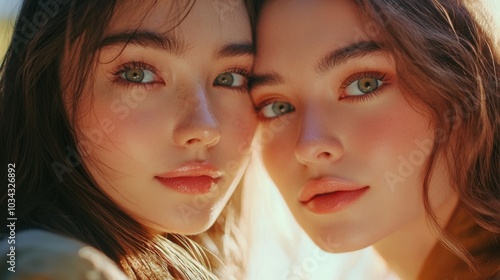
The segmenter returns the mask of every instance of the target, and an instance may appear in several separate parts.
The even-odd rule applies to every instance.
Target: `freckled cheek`
[[[246,153],[250,149],[255,133],[257,126],[257,117],[250,102],[234,102],[233,105],[240,104],[237,106],[221,106],[217,111],[217,119],[222,131],[221,139],[226,139],[231,142],[230,145],[235,146],[238,153]]]

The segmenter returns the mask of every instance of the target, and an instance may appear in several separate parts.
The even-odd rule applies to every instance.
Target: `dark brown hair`
[[[1,165],[5,167],[0,169],[1,178],[7,178],[7,167],[9,163],[15,164],[16,182],[16,230],[41,229],[76,238],[99,249],[118,264],[129,277],[136,279],[164,279],[174,277],[180,279],[214,279],[215,275],[209,271],[216,271],[220,263],[210,262],[208,257],[198,244],[185,236],[169,234],[169,239],[153,235],[116,205],[98,186],[82,162],[73,121],[85,80],[89,77],[96,57],[96,49],[103,37],[104,32],[120,1],[76,0],[53,0],[49,1],[25,0],[16,22],[12,40],[0,69],[0,153]],[[65,89],[61,77],[63,57],[65,51],[76,46],[79,54],[74,55],[76,70],[68,76],[73,81],[69,111],[65,110],[63,95]],[[221,228],[235,219],[222,219],[206,234],[221,252],[222,241],[214,239],[222,237]],[[186,16],[194,4],[194,0],[182,1],[185,5],[179,9],[179,20]],[[223,212],[239,214],[238,202],[233,201]],[[8,194],[3,191],[0,201],[3,209],[7,209]],[[252,1],[244,1],[253,22]],[[221,261],[229,261],[230,252]],[[2,211],[2,217],[6,220],[6,211]],[[240,255],[239,249],[233,250],[235,254]],[[7,234],[5,227],[0,233]],[[235,238],[234,234],[227,234],[231,238]]]

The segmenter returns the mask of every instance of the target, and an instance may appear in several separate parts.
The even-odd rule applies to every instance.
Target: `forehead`
[[[327,52],[357,42],[373,38],[365,31],[368,24],[362,16],[353,1],[347,0],[275,0],[264,6],[258,25],[257,34],[257,68],[266,65],[274,65],[279,61],[294,57],[295,62],[308,61],[312,59],[317,60],[319,56],[323,55]]]
[[[187,40],[199,38],[203,40],[212,38],[218,40],[230,39],[251,41],[251,29],[247,12],[243,0],[231,1],[229,8],[223,4],[226,0],[181,1],[167,0],[156,1],[154,0],[146,0],[142,1],[123,1],[116,8],[106,32],[108,34],[126,31],[141,30],[148,30],[160,33],[168,33]]]

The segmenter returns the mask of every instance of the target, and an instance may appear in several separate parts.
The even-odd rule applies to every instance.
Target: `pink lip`
[[[214,166],[205,162],[188,162],[175,169],[154,177],[157,180],[167,187],[178,192],[185,194],[201,194],[208,193],[211,189],[219,180],[222,175],[222,172]]]
[[[321,214],[337,212],[347,208],[364,194],[368,191],[369,187],[356,184],[334,178],[324,178],[316,180],[310,181],[301,191],[299,195],[299,201],[307,207],[311,211],[318,214]]]

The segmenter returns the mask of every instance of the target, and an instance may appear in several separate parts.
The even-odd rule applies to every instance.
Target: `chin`
[[[176,230],[171,231],[179,234],[188,235],[196,235],[208,230],[215,222],[218,215],[216,216],[209,213],[199,213],[201,214],[193,218],[187,223],[183,223],[183,225],[179,225]]]
[[[192,227],[188,229],[183,233],[181,234],[188,235],[196,235],[204,232],[211,228],[214,223],[215,222],[210,221],[210,222],[200,224],[200,225]]]
[[[306,230],[306,232],[313,242],[322,250],[331,253],[343,253],[355,251],[363,249],[372,245],[372,240],[368,240],[365,232],[357,232],[361,234],[355,234],[351,232],[330,229],[326,230],[323,229],[322,231],[314,231]]]
[[[361,245],[359,244],[350,244],[350,242],[343,243],[337,242],[339,243],[330,244],[326,244],[323,242],[314,242],[320,249],[326,252],[331,253],[344,253],[351,252],[363,249],[370,246],[370,244]]]

